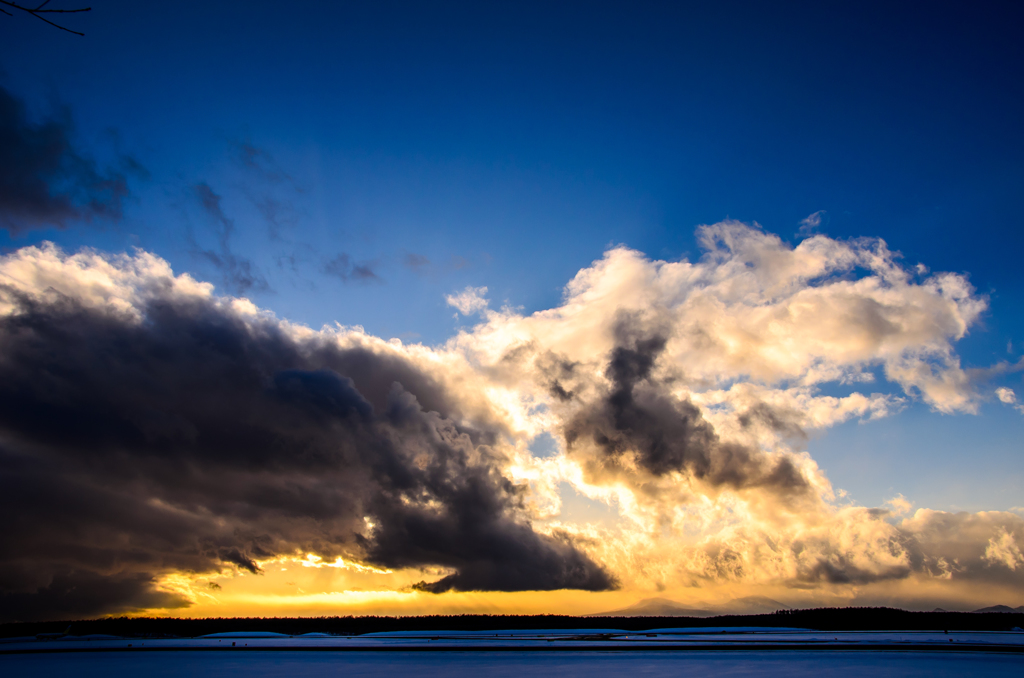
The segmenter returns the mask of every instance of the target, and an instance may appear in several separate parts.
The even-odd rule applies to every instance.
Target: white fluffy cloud
[[[800,228],[799,230],[801,233],[812,234],[822,223],[825,210],[819,210],[804,218],[799,222]]]
[[[614,329],[623,313],[668,338],[658,369],[665,376],[674,375],[683,390],[698,391],[749,382],[763,388],[811,388],[824,383],[871,384],[876,370],[912,397],[920,397],[940,412],[975,411],[979,400],[952,347],[987,306],[962,276],[944,273],[917,280],[879,240],[841,242],[817,235],[792,248],[773,235],[733,221],[701,228],[699,236],[708,253],[696,263],[652,261],[632,249],[616,248],[577,275],[567,286],[563,305],[527,316],[506,312],[491,314],[485,323],[453,340],[453,345],[481,364],[495,367],[515,350],[540,355],[549,352],[596,368],[614,346]]]
[[[488,301],[485,296],[489,290],[486,286],[480,287],[467,286],[464,290],[456,294],[446,296],[446,300],[449,305],[455,308],[462,314],[468,316],[484,310],[488,307]]]
[[[1017,410],[1022,413],[1024,413],[1024,405],[1018,404],[1017,398],[1015,392],[1011,389],[1007,387],[1000,387],[995,389],[995,393],[1000,402],[1013,406]]]

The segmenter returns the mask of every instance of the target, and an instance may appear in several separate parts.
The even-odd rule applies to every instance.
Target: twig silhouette
[[[51,0],[46,0],[35,8],[23,6],[16,3],[5,0],[0,0],[0,12],[9,16],[14,16],[11,12],[5,10],[4,7],[6,7],[24,12],[39,19],[44,22],[61,30],[84,37],[84,33],[74,31],[51,21],[40,15],[45,14],[65,14],[86,12],[91,11],[91,7],[72,9],[45,9]]]

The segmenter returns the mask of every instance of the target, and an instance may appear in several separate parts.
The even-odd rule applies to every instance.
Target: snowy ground
[[[762,676],[959,676],[1024,675],[1024,633],[942,632],[883,632],[825,633],[802,630],[664,629],[643,633],[586,629],[567,631],[411,632],[342,637],[234,633],[191,639],[119,639],[110,637],[0,640],[0,675],[16,677],[142,675],[147,677],[244,675],[248,678],[340,675],[443,676],[586,676],[590,678],[627,674],[643,676],[693,675]]]

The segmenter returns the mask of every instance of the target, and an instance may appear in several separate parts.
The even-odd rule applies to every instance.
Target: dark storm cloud
[[[214,250],[200,247],[193,239],[193,254],[211,264],[219,270],[223,278],[227,290],[236,294],[245,294],[249,292],[270,292],[270,286],[266,279],[252,261],[247,258],[236,255],[231,248],[231,241],[235,228],[234,221],[228,217],[222,206],[222,197],[203,181],[192,186],[192,192],[198,203],[214,226],[218,242],[218,249]]]
[[[72,141],[72,128],[69,114],[65,111],[57,117],[35,124],[29,120],[24,105],[7,91],[0,87],[0,226],[14,235],[33,228],[64,227],[73,220],[120,219],[124,200],[129,193],[125,171],[143,173],[142,167],[132,158],[122,158],[122,170],[98,167],[96,161],[76,149]]]
[[[353,282],[362,283],[383,282],[382,278],[373,270],[373,262],[353,262],[347,253],[341,253],[326,262],[321,269],[323,273],[337,278],[346,283]]]
[[[120,612],[127,609],[162,608],[184,608],[189,604],[178,596],[154,589],[155,578],[144,574],[122,574],[106,575],[86,572],[62,572],[53,575],[45,586],[35,591],[21,591],[0,595],[3,608],[2,618],[6,621],[13,620],[68,620],[94,617],[99,614]]]
[[[690,400],[680,400],[669,393],[667,387],[651,378],[655,363],[668,342],[663,333],[645,330],[638,319],[625,313],[619,320],[616,330],[616,346],[612,351],[605,372],[612,387],[596,398],[587,401],[565,426],[564,434],[570,454],[586,456],[592,452],[598,453],[584,460],[584,464],[593,474],[620,473],[628,456],[645,471],[655,476],[680,471],[714,486],[726,486],[735,489],[758,486],[774,488],[783,493],[804,493],[810,489],[807,481],[787,457],[773,463],[758,451],[740,444],[722,442],[712,426]],[[552,374],[552,386],[560,400],[570,395],[556,374]],[[560,366],[557,373],[565,375],[566,366]]]
[[[58,295],[44,302],[3,288],[0,295],[17,309],[0,320],[0,511],[5,517],[4,539],[0,541],[0,617],[11,619],[85,616],[154,605],[185,605],[187,601],[152,588],[156,577],[174,571],[209,572],[229,564],[258,573],[258,561],[278,554],[315,552],[331,560],[336,554],[389,568],[443,566],[454,573],[423,590],[607,589],[614,581],[564,536],[541,536],[520,518],[524,491],[501,474],[496,432],[454,424],[461,414],[443,388],[401,356],[359,348],[343,349],[324,337],[297,342],[271,320],[245,322],[208,300],[155,299],[145,307],[143,321],[85,307]]]

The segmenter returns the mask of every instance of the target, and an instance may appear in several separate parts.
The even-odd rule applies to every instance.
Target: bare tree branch
[[[51,21],[40,15],[48,13],[57,13],[61,14],[70,13],[78,13],[91,11],[92,7],[73,9],[43,9],[49,4],[50,0],[46,0],[37,7],[33,8],[19,5],[17,3],[6,0],[0,0],[0,5],[22,11],[44,22],[61,30],[84,37],[84,33],[74,31]],[[13,16],[13,14],[0,7],[0,11],[9,16]]]

